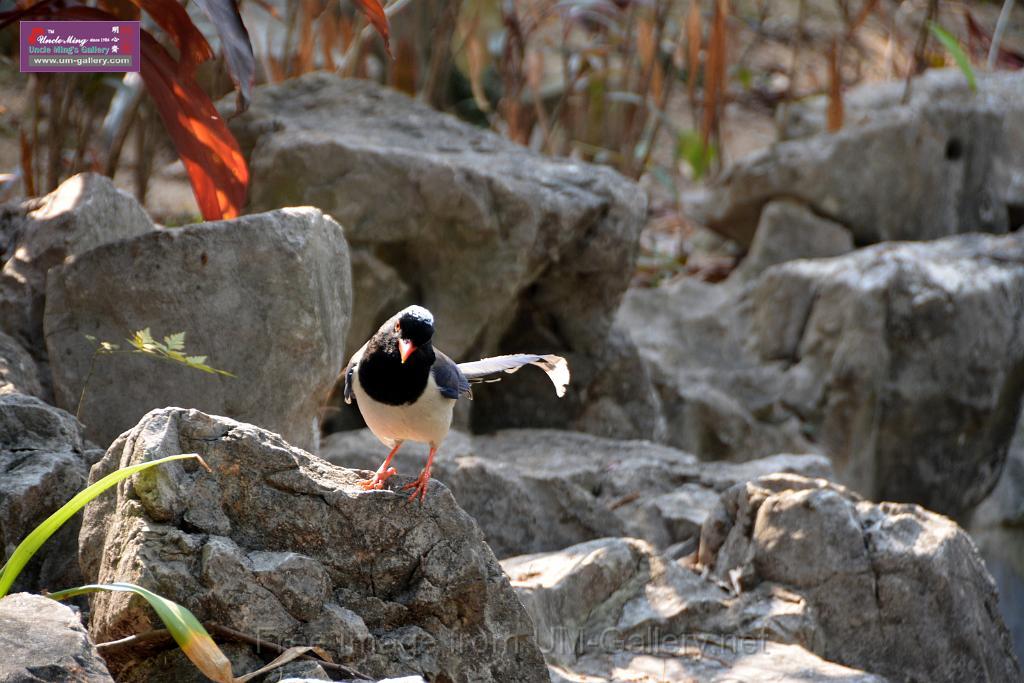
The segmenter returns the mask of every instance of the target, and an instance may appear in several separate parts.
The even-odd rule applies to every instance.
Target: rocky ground
[[[1019,627],[1022,448],[1015,437],[1024,389],[1022,206],[1021,75],[986,76],[972,96],[952,70],[924,80],[907,106],[880,89],[851,93],[851,125],[835,135],[820,133],[821,108],[811,101],[784,122],[785,141],[738,163],[692,202],[704,218],[747,250],[744,262],[720,285],[689,279],[630,289],[647,202],[640,188],[605,168],[539,156],[373,85],[316,74],[257,90],[251,110],[231,122],[253,164],[252,213],[236,220],[165,229],[102,177],[75,176],[48,197],[6,206],[0,216],[5,261],[0,277],[0,491],[0,544],[6,552],[77,489],[119,467],[178,452],[198,452],[211,468],[177,463],[139,475],[92,503],[81,521],[52,540],[0,607],[0,680],[201,681],[181,652],[163,642],[131,647],[109,643],[159,626],[150,610],[124,594],[100,594],[80,617],[33,593],[88,581],[132,581],[182,603],[200,618],[280,645],[316,644],[332,662],[299,662],[284,673],[307,679],[419,676],[432,681],[1013,681],[1021,676],[1010,629]],[[476,392],[441,453],[425,506],[406,505],[399,476],[383,491],[364,492],[354,484],[385,450],[329,392],[349,353],[392,310],[412,300],[427,304],[439,318],[438,345],[459,359],[528,348],[565,354],[574,370],[573,389],[563,402],[526,371]],[[235,376],[208,374],[137,354],[94,355],[98,341],[117,342],[148,326],[156,337],[186,331],[188,352]],[[254,670],[270,657],[243,642],[224,643],[236,672]],[[395,461],[404,476],[417,472],[425,453],[409,447]]]

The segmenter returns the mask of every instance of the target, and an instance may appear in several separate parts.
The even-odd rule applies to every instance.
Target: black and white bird
[[[459,364],[432,346],[434,319],[428,310],[420,306],[410,306],[390,318],[352,357],[345,371],[344,396],[346,403],[355,401],[369,429],[391,450],[372,478],[359,482],[365,490],[381,489],[386,480],[398,472],[391,465],[392,459],[406,440],[429,444],[430,450],[426,465],[417,479],[405,485],[402,490],[413,489],[409,499],[425,498],[437,449],[449,431],[456,401],[462,397],[472,399],[471,383],[497,381],[505,373],[512,373],[527,365],[536,365],[545,371],[553,383],[558,396],[563,397],[570,380],[568,365],[564,358],[554,355],[517,354],[500,356]]]

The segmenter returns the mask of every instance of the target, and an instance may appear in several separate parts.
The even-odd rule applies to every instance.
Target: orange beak
[[[409,340],[400,338],[398,342],[402,364],[404,364],[410,355],[416,350],[416,346]]]

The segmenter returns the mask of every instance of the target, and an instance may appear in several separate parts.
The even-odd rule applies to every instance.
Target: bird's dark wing
[[[343,397],[346,404],[351,404],[355,399],[353,384],[354,381],[353,376],[366,347],[366,344],[354,354],[344,372],[344,384]]]
[[[469,381],[454,361],[444,354],[435,349],[436,360],[432,368],[434,379],[440,390],[442,395],[451,399],[457,399],[462,396],[472,399],[472,393]]]
[[[489,382],[501,380],[502,373],[514,373],[520,368],[527,365],[535,365],[544,370],[555,387],[557,396],[563,397],[570,380],[570,374],[567,362],[563,357],[553,355],[513,354],[488,358],[472,362],[458,364],[458,368],[470,382]]]

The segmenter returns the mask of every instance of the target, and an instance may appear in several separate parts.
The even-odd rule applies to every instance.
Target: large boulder
[[[65,180],[59,187],[45,197],[29,200],[0,217],[0,223],[7,223],[8,227],[0,227],[10,240],[6,253],[7,257],[0,274],[0,329],[17,338],[39,357],[44,357],[43,320],[47,270],[63,263],[69,257],[81,254],[100,245],[143,234],[154,229],[153,223],[137,201],[129,194],[117,189],[109,178],[93,173],[82,173]]]
[[[973,89],[959,68],[927,69],[912,80],[909,100],[905,102],[906,80],[862,84],[843,93],[844,127],[859,127],[876,121],[898,117],[906,112],[928,108],[938,101],[967,109],[981,106],[999,113],[1003,121],[1000,152],[993,160],[996,166],[995,188],[1005,201],[1009,215],[1009,228],[1014,229],[1024,224],[1024,131],[1017,123],[1024,115],[1024,71],[976,72],[977,89]],[[783,139],[807,138],[826,130],[828,98],[818,97],[790,103],[778,109],[779,136]]]
[[[827,459],[820,456],[777,455],[746,463],[700,463],[693,455],[645,441],[614,440],[585,434],[551,430],[505,430],[495,434],[471,436],[453,431],[434,464],[433,475],[450,489],[461,507],[474,517],[498,558],[557,549],[609,535],[629,535],[681,554],[695,549],[701,525],[722,492],[735,484],[779,471],[826,478],[832,474]],[[321,456],[339,466],[375,470],[387,451],[368,430],[331,434],[324,440]],[[417,444],[405,444],[393,463],[402,473],[416,473],[426,460],[427,449]]]
[[[200,620],[211,620],[271,642],[318,645],[336,661],[375,677],[419,674],[430,680],[471,681],[538,681],[545,677],[543,660],[532,635],[531,623],[477,527],[442,485],[433,484],[424,505],[406,505],[406,495],[390,491],[365,492],[354,483],[362,474],[331,465],[254,426],[181,408],[152,411],[133,429],[120,437],[90,473],[93,481],[116,468],[175,453],[196,452],[206,459],[210,472],[193,463],[174,463],[142,473],[87,508],[80,538],[81,561],[88,580],[135,582],[188,607]],[[104,642],[156,626],[152,613],[137,599],[124,594],[98,594],[93,598],[89,632]],[[181,680],[190,675],[186,664],[151,656],[111,664],[120,681],[146,681],[161,668]]]
[[[15,393],[0,394],[0,557],[6,560],[18,545],[33,529],[85,487],[92,454],[87,448],[80,434],[80,426],[73,416],[36,398]],[[23,570],[14,586],[15,590],[57,590],[81,583],[76,551],[80,517],[74,517],[52,536]]]
[[[1024,322],[1024,237],[1016,233],[1007,236],[961,235],[934,241],[878,245],[834,258],[794,261],[774,266],[749,282],[709,285],[685,279],[660,288],[630,291],[620,313],[620,323],[630,328],[658,386],[669,426],[667,442],[703,457],[745,459],[771,452],[819,452],[832,458],[839,480],[868,497],[916,503],[956,516],[980,502],[994,486],[1003,467],[1024,392],[1024,343],[1017,331]]]
[[[0,599],[0,681],[11,683],[113,683],[113,679],[82,624],[79,616],[71,607],[38,595],[15,593]]]
[[[172,230],[162,230],[98,247],[49,272],[45,324],[57,404],[73,411],[81,399],[80,415],[90,439],[106,445],[153,408],[175,405],[202,409],[250,421],[277,432],[299,446],[315,450],[319,433],[319,410],[344,364],[343,347],[351,309],[350,272],[347,247],[340,225],[313,208],[291,208],[227,221],[203,223]],[[127,346],[123,340],[142,328],[150,328],[157,338],[185,331],[187,353],[208,355],[208,364],[235,374],[234,378],[210,374],[136,354],[94,355],[97,346],[86,336]]]
[[[321,71],[255,90],[251,107],[229,124],[251,162],[251,207],[258,211],[296,203],[316,205],[345,224],[350,245],[371,254],[392,269],[362,280],[368,287],[355,290],[355,307],[374,311],[353,335],[360,345],[393,310],[379,310],[382,301],[408,290],[437,316],[437,346],[459,361],[497,352],[527,351],[564,353],[573,369],[573,390],[560,402],[549,391],[537,392],[545,380],[523,372],[509,379],[498,398],[473,405],[486,426],[573,426],[597,430],[605,426],[602,411],[585,414],[589,405],[609,395],[623,403],[652,400],[651,388],[631,373],[629,337],[608,341],[612,320],[635,264],[639,232],[645,219],[646,197],[639,187],[608,168],[568,160],[543,157],[500,136],[438,112],[399,93],[363,80],[345,80]],[[651,436],[650,411],[637,410],[624,417],[621,436]],[[607,378],[611,367],[619,367],[614,381]]]
[[[790,409],[809,425],[816,441],[832,459],[841,480],[870,498],[918,503],[937,512],[956,515],[979,503],[995,485],[1003,466],[1024,395],[1024,340],[1019,333],[1024,317],[1024,238],[1016,234],[1004,237],[970,235],[923,243],[880,245],[835,259],[791,262],[768,271],[753,292],[753,339],[762,362],[784,365],[783,394]]]
[[[722,496],[719,507],[704,523],[697,560],[713,576],[746,592],[769,582],[800,594],[814,610],[827,659],[902,680],[954,681],[977,680],[1020,680],[1021,675],[1005,625],[999,617],[995,587],[972,541],[954,522],[914,505],[864,502],[840,486],[792,475],[774,475],[733,487]]]
[[[502,564],[535,624],[538,640],[544,649],[553,681],[607,680],[788,681],[824,680],[864,683],[881,683],[882,678],[829,662],[814,653],[820,647],[816,613],[798,593],[765,584],[761,589],[737,595],[694,572],[657,554],[650,545],[633,539],[608,538],[577,545],[561,551],[510,558]]]
[[[750,244],[763,207],[773,199],[792,198],[808,205],[814,213],[845,226],[860,245],[889,240],[926,240],[970,231],[1006,232],[1009,222],[1007,169],[1020,161],[1007,158],[1013,148],[1007,142],[1012,126],[1004,108],[980,100],[967,103],[945,103],[940,100],[920,109],[905,109],[867,124],[809,138],[781,142],[737,162],[711,183],[706,194],[694,197],[688,208],[700,221],[746,246]]]

